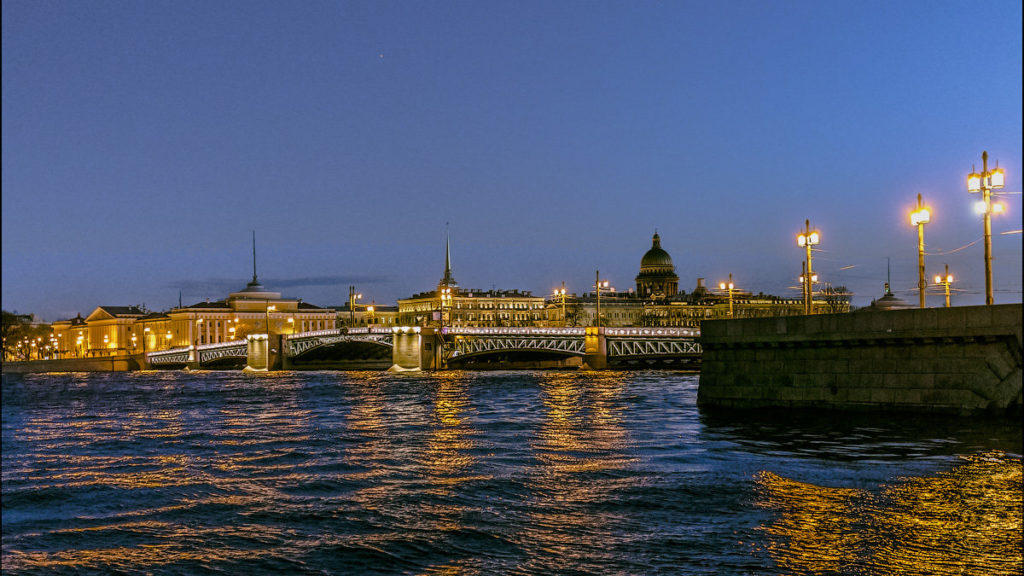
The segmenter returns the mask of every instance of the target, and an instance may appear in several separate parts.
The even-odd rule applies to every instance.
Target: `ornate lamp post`
[[[820,234],[815,230],[811,230],[809,224],[809,220],[805,220],[805,231],[797,236],[797,240],[798,246],[806,248],[806,267],[805,276],[808,281],[804,283],[804,292],[805,314],[813,314],[812,298],[813,296],[813,285],[817,278],[813,273],[812,262],[812,246],[816,245],[820,243]]]
[[[266,311],[266,327],[268,338],[269,340],[270,330],[270,311],[276,311],[276,305],[270,305],[268,300],[267,302]]]
[[[355,326],[355,309],[357,305],[357,300],[363,297],[361,293],[356,293],[355,286],[349,286],[349,297],[348,304],[349,302],[350,319],[349,326]]]
[[[452,306],[452,287],[444,287],[439,290],[440,296],[440,309],[441,315],[440,322],[442,330],[446,324],[446,310]]]
[[[924,225],[930,222],[930,209],[923,205],[921,194],[917,194],[917,209],[910,214],[910,218],[911,224],[917,226],[918,238],[918,262],[919,280],[918,284],[919,290],[919,302],[922,309],[926,307],[926,297],[925,293],[927,285],[925,278],[924,249],[924,234],[923,236]]]
[[[993,204],[991,198],[993,191],[1003,188],[1005,181],[1005,171],[997,166],[992,171],[988,170],[987,162],[988,158],[987,150],[982,152],[983,167],[982,174],[975,173],[972,166],[972,172],[968,175],[967,184],[969,193],[982,193],[982,199],[975,204],[976,211],[983,215],[984,225],[984,250],[986,294],[986,305],[994,305],[993,289],[991,239],[991,222],[990,218],[992,213],[1000,214],[1005,210],[1005,206],[1000,203]]]
[[[194,345],[198,351],[198,345],[201,338],[200,334],[202,325],[204,318],[199,318],[195,321],[196,327],[196,332],[194,340]]]
[[[945,301],[945,307],[950,308],[950,284],[955,280],[948,270],[948,263],[945,266],[945,276],[935,276],[935,283],[944,285]]]
[[[597,270],[595,276],[596,300],[596,317],[595,322],[597,327],[601,327],[601,303],[600,296],[602,287],[606,288],[610,285],[608,281],[601,281],[600,278],[599,270]]]
[[[566,317],[566,291],[563,280],[561,289],[555,289],[553,293],[555,297],[560,297],[562,306],[562,320],[563,326],[567,324]]]
[[[818,281],[818,277],[816,274],[808,275],[806,269],[806,262],[802,262],[802,272],[798,279],[806,298],[808,290],[808,286]],[[807,302],[805,299],[805,313],[807,309]]]
[[[732,280],[732,275],[733,274],[729,273],[729,279],[728,284],[724,282],[720,283],[720,289],[728,291],[729,316],[730,318],[734,317],[733,300],[733,296],[734,284]]]

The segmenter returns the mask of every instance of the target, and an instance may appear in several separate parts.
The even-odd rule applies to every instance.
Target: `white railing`
[[[605,336],[623,337],[621,336],[658,337],[662,336],[669,337],[700,337],[700,330],[697,328],[648,328],[631,327],[627,328],[605,328]]]
[[[580,327],[446,327],[441,331],[446,334],[457,335],[515,335],[538,336],[584,336],[586,332],[586,328]]]
[[[235,340],[231,341],[216,343],[198,345],[197,350],[206,350],[218,348],[223,348],[236,346],[241,345],[247,345],[247,340]]]

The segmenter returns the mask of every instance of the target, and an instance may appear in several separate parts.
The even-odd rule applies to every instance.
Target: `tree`
[[[576,327],[580,325],[583,319],[584,313],[582,304],[578,301],[573,301],[575,302],[567,303],[566,310],[565,325],[571,327]]]
[[[38,348],[46,345],[51,330],[49,324],[38,324],[33,322],[33,314],[18,314],[17,311],[11,312],[4,310],[2,314],[2,343],[3,359],[27,360],[32,347],[30,343],[35,340]],[[42,337],[42,341],[36,340]],[[17,346],[20,341],[21,347]]]

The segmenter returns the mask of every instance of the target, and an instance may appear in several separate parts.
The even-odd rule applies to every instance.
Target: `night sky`
[[[687,292],[700,276],[715,286],[731,272],[739,289],[797,297],[802,252],[794,240],[807,218],[823,237],[814,262],[822,280],[851,288],[856,306],[881,296],[890,261],[894,293],[916,304],[917,237],[907,215],[920,192],[934,213],[925,233],[929,279],[948,265],[956,279],[954,305],[984,303],[982,225],[964,181],[984,150],[1007,171],[1007,213],[993,218],[995,302],[1021,302],[1022,13],[1020,1],[447,2],[92,2],[3,0],[2,13],[2,306],[50,321],[88,313],[98,305],[144,304],[153,311],[225,296],[252,279],[251,234],[256,230],[258,276],[267,288],[323,306],[345,303],[349,284],[380,305],[435,287],[443,272],[446,222],[450,224],[454,276],[463,287],[531,290],[544,295],[564,281],[569,292],[587,291],[597,268],[619,290],[629,289],[656,229]]]

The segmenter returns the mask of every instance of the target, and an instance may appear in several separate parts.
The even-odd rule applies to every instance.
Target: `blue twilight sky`
[[[813,263],[823,280],[853,289],[857,306],[881,295],[889,257],[895,293],[916,302],[916,232],[906,216],[919,192],[934,211],[926,232],[929,278],[947,263],[957,279],[955,305],[984,302],[982,228],[964,180],[985,149],[1007,171],[1007,213],[992,220],[996,302],[1021,302],[1022,13],[1020,1],[952,1],[388,2],[93,2],[5,0],[2,5],[2,308],[56,320],[103,305],[145,304],[152,309],[222,297],[252,279],[251,232],[256,229],[259,279],[268,287],[319,305],[342,304],[352,283],[370,300],[385,304],[435,286],[443,273],[445,222],[450,222],[454,275],[463,287],[525,289],[543,295],[564,281],[569,291],[586,291],[597,269],[620,290],[630,289],[656,229],[686,291],[701,277],[714,284],[731,274],[740,288],[796,297],[802,254],[794,239],[807,218],[824,238]]]

